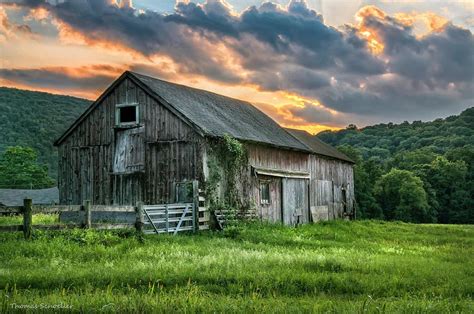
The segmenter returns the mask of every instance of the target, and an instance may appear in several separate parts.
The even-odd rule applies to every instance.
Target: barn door
[[[115,142],[115,152],[113,168],[113,173],[131,173],[143,171],[144,165],[144,142],[143,135],[144,127],[128,129],[117,131]]]
[[[259,191],[258,202],[260,206],[260,215],[262,219],[267,220],[273,222],[282,222],[281,184],[281,178],[276,177],[264,176],[259,176]]]
[[[334,185],[332,181],[326,180],[319,180],[313,179],[311,182],[311,198],[313,201],[311,209],[312,217],[314,222],[322,220],[330,220],[334,219]]]
[[[283,204],[282,209],[283,223],[286,225],[291,225],[293,226],[299,224],[306,223],[309,221],[308,186],[308,182],[304,179],[284,178],[283,181],[282,192],[283,190]]]
[[[129,204],[133,204],[140,200],[143,200],[143,190],[144,156],[144,126],[140,127],[135,127],[127,129],[118,129],[115,134],[115,144],[113,164],[112,189],[112,200],[113,204],[118,204],[122,205]]]

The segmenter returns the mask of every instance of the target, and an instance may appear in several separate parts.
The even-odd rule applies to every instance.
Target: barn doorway
[[[258,176],[258,197],[257,201],[261,209],[261,215],[263,219],[273,222],[280,222],[282,219],[281,212],[282,214],[281,189],[281,178],[277,177],[267,176]]]
[[[295,226],[301,224],[309,223],[309,217],[308,180],[299,178],[282,178],[282,220],[285,225]]]

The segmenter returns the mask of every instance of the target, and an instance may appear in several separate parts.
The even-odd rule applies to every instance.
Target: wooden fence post
[[[166,204],[165,207],[165,218],[166,232],[169,233],[169,211],[168,204]]]
[[[143,234],[144,219],[143,214],[143,201],[142,203],[141,201],[137,203],[136,210],[136,221],[135,226],[137,231],[140,235]]]
[[[193,213],[193,232],[196,232],[199,228],[199,184],[197,180],[194,180],[192,184],[193,184],[193,209],[192,207]]]
[[[23,214],[23,231],[25,239],[30,239],[32,234],[32,199],[24,199]]]
[[[85,212],[85,216],[84,227],[88,229],[92,228],[91,227],[91,201],[89,200],[85,200],[83,206]]]

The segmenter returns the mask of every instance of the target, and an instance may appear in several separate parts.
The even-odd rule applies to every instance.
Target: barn
[[[85,200],[91,200],[92,204],[119,205],[134,204],[139,201],[149,204],[171,203],[179,199],[179,188],[184,182],[198,181],[200,187],[209,189],[214,179],[216,199],[224,199],[230,191],[240,203],[256,211],[260,219],[292,225],[313,221],[349,217],[354,213],[353,161],[337,150],[303,131],[284,129],[262,112],[247,102],[128,71],[120,76],[70,127],[55,143],[58,148],[59,167],[58,176],[59,200],[61,204],[80,204]],[[229,138],[239,143],[245,153],[235,173],[230,174],[223,160],[228,157],[216,148]],[[228,184],[235,179],[235,185]]]

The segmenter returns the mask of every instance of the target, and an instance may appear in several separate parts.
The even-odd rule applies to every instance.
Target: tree
[[[411,151],[401,151],[396,153],[391,160],[389,160],[388,164],[390,168],[394,168],[413,171],[422,165],[426,164],[430,164],[438,155],[429,148],[425,147],[423,148]]]
[[[422,180],[409,171],[393,168],[390,172],[384,175],[378,180],[374,189],[374,193],[378,202],[381,206],[385,219],[390,220],[399,220],[409,222],[424,222],[429,221],[429,215],[428,213],[429,207],[426,193],[424,189]]]
[[[451,219],[452,222],[461,223],[467,223],[474,224],[474,145],[466,145],[466,146],[453,149],[447,152],[445,156],[449,161],[454,162],[458,160],[464,161],[467,167],[467,171],[465,179],[462,185],[462,192],[461,188],[457,194],[461,195],[454,195],[456,202],[462,208],[452,208],[453,219]]]
[[[436,191],[436,197],[439,207],[438,221],[442,223],[468,223],[473,221],[464,220],[470,216],[472,220],[472,205],[473,207],[472,195],[468,195],[472,185],[466,183],[466,178],[468,174],[468,169],[466,163],[462,160],[450,161],[443,156],[439,156],[419,172],[425,181],[429,182],[430,186]]]
[[[48,176],[48,169],[46,165],[38,164],[36,151],[29,147],[15,146],[13,147],[8,147],[0,158],[0,188],[46,188],[54,186],[54,180]]]

